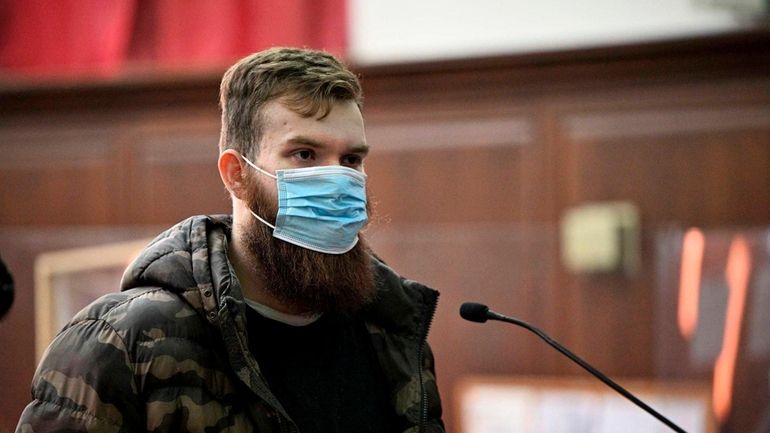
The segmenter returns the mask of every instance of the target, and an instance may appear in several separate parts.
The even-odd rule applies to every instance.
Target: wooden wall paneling
[[[15,189],[32,171],[14,166],[11,172],[1,171],[4,188],[8,188],[2,197],[4,203],[20,202],[19,198],[39,193],[58,205],[54,212],[47,212],[45,205],[34,208],[22,209],[22,213],[35,213],[29,223],[62,224],[82,223],[87,224],[125,223],[150,221],[153,212],[166,208],[166,203],[154,201],[149,208],[147,200],[137,202],[145,212],[137,212],[136,198],[147,193],[146,183],[139,183],[143,190],[135,191],[135,179],[147,176],[133,165],[147,161],[141,150],[137,151],[137,141],[148,136],[136,132],[149,125],[179,122],[188,123],[162,135],[163,126],[154,130],[164,138],[176,133],[185,134],[185,127],[195,136],[210,127],[218,135],[217,93],[220,73],[182,76],[176,75],[130,76],[86,82],[73,81],[32,84],[0,82],[0,145],[18,135],[20,144],[10,150],[17,151],[31,141],[46,142],[57,148],[59,142],[72,138],[71,145],[94,149],[90,157],[79,152],[68,152],[63,165],[68,167],[67,160],[94,160],[99,154],[111,160],[104,165],[84,170],[77,169],[57,170],[55,164],[50,164],[52,181],[44,181],[38,189]],[[53,190],[67,185],[72,195],[37,190],[48,184],[57,185]],[[156,216],[166,221],[178,218],[182,212],[169,214]],[[199,179],[190,174],[184,184],[196,185]],[[217,202],[203,211],[223,209]],[[19,220],[20,216],[13,214],[0,221]],[[168,179],[162,179],[158,186],[169,185]],[[203,193],[205,199],[211,199],[211,193]],[[179,164],[171,164],[172,170],[180,168]],[[159,158],[149,157],[157,165]],[[47,137],[41,130],[51,134]],[[181,182],[172,185],[177,188]]]
[[[519,183],[521,176],[520,157],[515,149],[501,148],[479,150],[415,151],[377,155],[377,162],[372,161],[368,170],[370,174],[370,186],[379,216],[391,223],[499,222],[520,220],[521,196]]]
[[[117,148],[114,142],[114,133],[110,128],[98,125],[76,127],[63,124],[37,124],[24,130],[6,125],[0,133],[4,137],[0,146],[0,188],[4,210],[0,215],[0,223],[6,225],[61,224],[104,224],[115,220],[121,211],[121,180]]]
[[[567,199],[572,203],[584,200],[631,200],[639,204],[654,221],[673,220],[692,225],[760,224],[770,216],[770,147],[767,140],[770,133],[770,100],[767,106],[752,106],[718,110],[687,109],[663,111],[656,109],[625,112],[569,115],[566,119],[573,141],[570,146],[579,162],[580,172],[576,173],[576,196]]]
[[[533,123],[530,115],[524,111],[471,111],[443,106],[443,110],[411,110],[398,116],[379,113],[367,115],[367,139],[372,148],[371,158],[367,162],[371,190],[379,209],[388,209],[388,215],[379,215],[396,223],[454,222],[459,221],[480,222],[521,220],[522,199],[521,192],[521,169],[527,164],[524,160],[531,145]]]
[[[129,183],[132,189],[130,214],[133,220],[142,223],[163,223],[172,224],[192,215],[230,212],[230,202],[217,170],[219,120],[214,109],[182,115],[177,114],[138,125],[132,132],[132,163]]]
[[[575,324],[579,317],[573,313],[573,306],[576,302],[577,294],[561,277],[560,258],[560,238],[558,220],[560,213],[559,193],[565,182],[565,172],[563,162],[562,132],[559,127],[560,117],[553,107],[556,96],[547,91],[534,98],[533,104],[536,109],[537,144],[529,149],[536,154],[525,167],[524,186],[527,217],[524,221],[549,227],[553,235],[543,240],[547,254],[539,260],[549,264],[550,272],[541,276],[541,283],[536,297],[523,298],[518,301],[535,305],[536,309],[531,316],[521,318],[529,321],[542,329],[558,341],[572,348],[580,348],[578,328]],[[581,373],[573,365],[549,347],[538,342],[538,352],[534,355],[547,371],[546,375],[573,375]],[[542,263],[531,263],[530,266],[543,267]],[[520,104],[521,100],[513,100],[511,104]]]

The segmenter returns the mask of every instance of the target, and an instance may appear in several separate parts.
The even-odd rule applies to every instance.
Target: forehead
[[[261,147],[273,146],[288,142],[294,137],[301,135],[323,143],[329,143],[355,145],[365,144],[365,138],[363,118],[357,104],[353,101],[338,101],[333,103],[329,112],[326,116],[320,119],[316,116],[305,117],[290,109],[280,99],[268,102],[262,110],[263,124]]]

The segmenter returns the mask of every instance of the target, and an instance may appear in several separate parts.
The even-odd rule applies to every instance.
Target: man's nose
[[[325,158],[321,160],[319,165],[330,166],[341,166],[341,157],[334,155],[335,156],[330,156]]]

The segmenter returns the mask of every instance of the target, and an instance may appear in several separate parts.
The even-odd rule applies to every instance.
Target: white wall
[[[360,64],[368,64],[479,56],[603,45],[728,31],[742,27],[739,21],[730,11],[706,5],[709,0],[349,0],[349,30],[351,46],[351,59]]]

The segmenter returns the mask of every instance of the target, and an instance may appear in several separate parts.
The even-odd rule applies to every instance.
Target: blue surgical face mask
[[[278,194],[278,210],[274,226],[249,209],[254,217],[273,229],[273,236],[296,245],[319,252],[331,254],[341,254],[350,250],[358,243],[358,233],[367,221],[365,181],[366,175],[356,170],[342,166],[323,166],[293,169],[277,170],[275,175],[260,168],[246,158],[241,156],[246,162],[260,173],[276,179]]]

